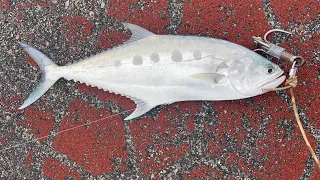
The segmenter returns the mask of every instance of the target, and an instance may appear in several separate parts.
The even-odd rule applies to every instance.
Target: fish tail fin
[[[41,52],[25,43],[21,42],[17,42],[33,59],[41,69],[42,75],[40,82],[38,85],[29,96],[28,99],[17,109],[23,109],[25,108],[34,102],[38,99],[56,82],[60,77],[53,75],[49,72],[53,71],[54,66],[55,67],[59,67],[53,61]]]

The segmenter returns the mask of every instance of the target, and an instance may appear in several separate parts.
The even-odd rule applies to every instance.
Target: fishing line
[[[297,123],[304,140],[312,156],[320,170],[320,162],[316,154],[315,153],[315,152],[309,142],[306,135],[301,122],[299,116],[296,103],[295,99],[294,90],[293,88],[290,88],[290,92],[291,96],[292,104]]]
[[[297,69],[298,67],[303,65],[305,61],[305,59],[304,58],[300,56],[296,56],[288,52],[283,48],[272,43],[271,43],[267,40],[267,36],[272,32],[281,32],[286,33],[292,35],[292,33],[290,32],[279,29],[273,29],[264,34],[264,38],[258,37],[253,36],[254,42],[256,46],[259,49],[253,50],[256,51],[262,51],[276,58],[281,59],[287,60],[291,62],[292,62],[292,66],[289,72],[289,77],[286,82],[284,87],[273,88],[263,89],[263,92],[276,91],[286,90],[288,89],[290,90],[291,100],[295,118],[301,133],[306,144],[312,156],[316,163],[320,170],[320,162],[309,142],[306,135],[301,122],[300,119],[297,107],[294,93],[294,89],[297,85],[298,81],[297,80],[297,75],[296,77]]]
[[[4,151],[12,149],[20,146],[25,145],[29,143],[36,142],[39,140],[43,139],[56,135],[60,134],[64,132],[70,131],[81,127],[85,126],[89,124],[96,123],[109,118],[119,115],[124,113],[129,112],[135,109],[136,108],[131,108],[133,109],[126,110],[122,112],[105,117],[99,119],[97,120],[87,122],[89,123],[79,125],[74,127],[69,128],[61,131],[59,131],[56,133],[51,134],[32,140],[22,143],[11,146],[7,148],[1,149],[0,152],[4,152]]]
[[[292,105],[294,111],[294,115],[299,128],[304,140],[306,145],[310,152],[314,160],[319,168],[320,170],[320,162],[318,158],[310,144],[307,137],[304,129],[301,122],[298,111],[295,98],[294,89],[297,85],[297,78],[296,74],[297,70],[296,61],[295,61],[292,66],[289,73],[289,77],[286,82],[284,87],[275,88],[263,89],[264,92],[274,91],[278,91],[283,90],[290,89],[290,93],[291,97]]]

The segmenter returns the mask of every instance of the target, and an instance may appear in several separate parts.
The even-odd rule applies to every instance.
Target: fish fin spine
[[[136,104],[136,108],[134,112],[129,115],[129,116],[124,119],[125,120],[130,120],[138,117],[146,113],[152,109],[153,108],[157,106],[157,105],[152,104],[154,103],[147,102],[143,100],[135,98],[130,97]]]
[[[134,24],[128,23],[123,22],[122,24],[123,24],[125,28],[130,30],[132,34],[130,38],[125,42],[124,43],[124,44],[128,44],[134,42],[148,37],[152,35],[156,35],[155,34],[139,26]]]

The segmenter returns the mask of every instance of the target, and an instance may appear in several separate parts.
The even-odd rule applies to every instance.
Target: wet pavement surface
[[[319,81],[320,77],[320,5],[318,0],[293,1],[270,0],[254,1],[249,0],[237,1],[156,0],[152,1],[114,0],[81,1],[75,0],[47,1],[1,0],[0,6],[0,179],[171,179],[318,179],[320,175],[297,127],[292,111],[288,92],[273,92],[243,100],[212,102],[207,101],[183,102],[159,106],[137,120],[122,121],[136,105],[128,98],[75,82],[61,79],[40,99],[24,110],[17,109],[37,85],[42,74],[36,64],[15,42],[24,41],[40,50],[59,65],[71,64],[91,55],[96,54],[121,43],[130,37],[120,22],[124,21],[136,24],[158,34],[178,34],[207,36],[225,39],[254,50],[252,36],[261,36],[270,29],[279,28],[293,32],[293,36],[277,35],[272,38],[272,42],[278,43],[289,51],[306,58],[306,63],[298,72],[299,83],[296,92],[300,116],[308,137],[319,158],[320,155],[320,121],[319,117],[320,97]],[[291,64],[282,61],[282,68],[288,71]]]

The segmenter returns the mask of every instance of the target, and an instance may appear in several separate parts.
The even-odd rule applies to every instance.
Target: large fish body
[[[165,35],[156,35],[136,25],[125,23],[124,25],[132,32],[132,36],[125,44],[120,46],[67,66],[58,66],[52,62],[49,58],[34,48],[24,43],[19,43],[31,56],[38,64],[43,73],[41,81],[39,85],[19,109],[24,108],[31,104],[39,98],[61,77],[78,81],[129,97],[136,102],[136,109],[126,120],[132,119],[138,117],[147,112],[154,107],[161,104],[167,104],[179,101],[206,100],[229,100],[246,98],[258,95],[263,93],[263,88],[274,88],[281,84],[284,80],[283,71],[276,65],[263,57],[244,47],[227,41],[212,38],[191,36]]]

